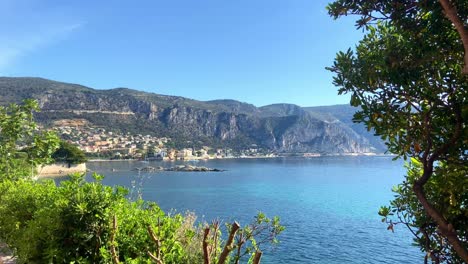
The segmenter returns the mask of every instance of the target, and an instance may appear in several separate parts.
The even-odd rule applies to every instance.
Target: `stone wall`
[[[78,172],[82,173],[86,172],[86,163],[71,165],[69,166],[68,164],[64,163],[54,163],[54,164],[42,166],[37,169],[38,175],[38,177],[51,176],[63,176],[74,173]]]

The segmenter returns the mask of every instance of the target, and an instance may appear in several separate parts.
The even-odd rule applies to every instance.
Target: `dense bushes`
[[[20,263],[151,263],[151,255],[159,257],[162,263],[203,263],[204,259],[203,249],[208,249],[210,253],[208,257],[213,263],[218,260],[222,247],[222,237],[219,224],[195,226],[195,217],[192,213],[185,216],[178,214],[172,216],[164,213],[156,204],[142,201],[131,202],[125,197],[128,192],[125,188],[104,186],[101,182],[102,176],[94,174],[94,182],[85,182],[83,175],[73,175],[70,180],[62,181],[58,187],[52,180],[36,181],[29,180],[7,181],[0,183],[0,240],[8,244],[18,257]],[[242,256],[253,256],[263,243],[276,243],[276,236],[284,230],[277,218],[269,219],[260,213],[251,225],[241,228],[234,234],[236,243],[230,244],[228,260],[238,263]],[[208,238],[202,234],[208,229],[213,231]]]
[[[85,182],[83,177],[75,175],[71,180],[62,182],[57,188],[52,180],[38,182],[23,180],[15,182],[7,181],[0,184],[0,238],[16,251],[20,263],[69,263],[74,261],[78,263],[112,263],[111,248],[111,241],[118,252],[118,260],[132,263],[149,262],[149,257],[147,252],[156,250],[147,231],[149,226],[156,232],[161,242],[161,253],[164,263],[202,263],[201,254],[190,255],[184,249],[183,240],[187,244],[193,243],[195,230],[193,226],[185,226],[186,230],[177,230],[182,226],[184,219],[180,214],[170,217],[166,215],[153,203],[146,203],[142,201],[130,202],[125,198],[127,191],[121,187],[114,188],[100,184],[100,175],[95,175],[96,182]],[[118,228],[114,230],[112,224],[114,215],[118,222]],[[110,240],[112,232],[115,232],[115,241]],[[189,237],[179,237],[181,233]]]

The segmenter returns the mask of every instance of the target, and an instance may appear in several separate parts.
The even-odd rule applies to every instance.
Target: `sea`
[[[240,159],[227,159],[181,162],[153,161],[149,162],[133,161],[113,161],[91,162],[87,164],[89,170],[105,175],[104,184],[128,186],[133,198],[140,196],[144,199],[157,202],[164,211],[174,213],[194,212],[200,221],[210,222],[215,219],[225,222],[238,221],[242,226],[253,221],[258,212],[264,212],[268,217],[279,216],[286,229],[278,237],[280,242],[276,247],[265,247],[261,263],[423,263],[423,255],[418,248],[412,245],[412,236],[405,226],[397,225],[394,232],[387,230],[387,225],[381,222],[381,218],[377,213],[381,205],[388,205],[393,196],[391,188],[402,181],[405,171],[401,160],[394,161],[389,156],[332,156],[328,157],[294,158]],[[220,172],[186,172],[164,171],[148,173],[135,170],[148,166],[172,167],[180,164],[203,166],[224,170]]]

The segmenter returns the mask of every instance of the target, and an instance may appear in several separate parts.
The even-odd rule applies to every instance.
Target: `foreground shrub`
[[[142,200],[131,202],[126,197],[128,192],[125,188],[105,186],[101,182],[102,176],[94,174],[94,182],[86,182],[83,175],[73,175],[70,180],[62,181],[58,187],[52,180],[37,181],[25,180],[0,182],[0,240],[8,244],[18,257],[18,263],[150,263],[154,261],[160,263],[202,263],[207,260],[216,263],[223,247],[221,234],[218,223],[216,228],[201,225],[195,226],[195,214],[179,215],[167,215],[154,203],[149,203]],[[259,248],[254,239],[255,230],[263,230],[265,241],[276,242],[276,237],[283,229],[276,218],[271,221],[260,213],[253,225],[241,229],[233,235],[242,236],[242,243],[237,243],[225,248],[229,248],[226,260],[238,262],[240,257],[239,253],[253,255]],[[203,233],[206,228],[213,229],[214,240],[209,242]],[[204,249],[209,250],[210,254],[204,256]],[[233,250],[237,247],[244,250]]]
[[[138,261],[148,260],[147,252],[151,249],[151,241],[146,230],[151,226],[159,233],[162,243],[161,249],[163,253],[165,263],[187,263],[190,259],[183,250],[182,245],[175,240],[176,230],[181,226],[183,219],[182,215],[167,216],[153,203],[146,203],[142,201],[130,202],[125,198],[127,190],[120,187],[114,188],[100,184],[101,176],[95,175],[96,182],[85,182],[83,176],[74,175],[70,181],[64,181],[57,187],[53,181],[49,180],[38,182],[23,180],[14,182],[6,181],[0,184],[0,238],[16,251],[20,263],[68,263],[74,261],[78,263],[112,263],[110,251],[111,246],[117,247],[120,261]],[[117,230],[113,230],[112,221],[114,217],[121,220]],[[110,239],[113,232],[115,237],[113,246]]]

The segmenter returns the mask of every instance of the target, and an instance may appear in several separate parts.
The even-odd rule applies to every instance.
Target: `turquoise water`
[[[228,170],[223,172],[161,172],[140,174],[141,192],[144,199],[155,201],[166,211],[174,209],[181,213],[187,210],[195,212],[201,220],[209,221],[216,218],[226,221],[238,220],[241,225],[250,222],[259,210],[270,216],[278,215],[286,229],[279,237],[280,245],[274,249],[265,251],[262,263],[421,263],[422,256],[418,249],[411,246],[411,235],[402,227],[397,226],[394,234],[387,230],[377,214],[379,206],[387,204],[392,197],[391,187],[401,181],[404,170],[400,161],[393,161],[388,157],[321,157],[317,158],[237,159],[200,161],[196,165]],[[153,162],[149,163],[121,161],[117,162],[88,162],[88,168],[106,175],[104,182],[111,185],[122,185],[131,187],[138,173],[131,170],[137,167],[152,166],[175,166],[170,162]]]

